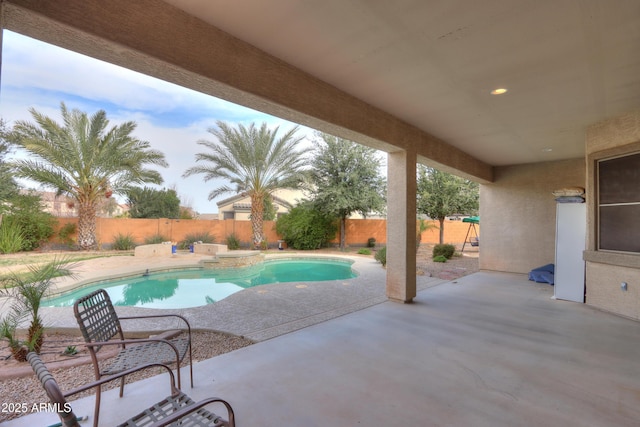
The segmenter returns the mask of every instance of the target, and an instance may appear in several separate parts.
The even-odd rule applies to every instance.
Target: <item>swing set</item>
[[[473,247],[479,247],[479,237],[478,230],[476,225],[479,225],[480,217],[478,216],[471,217],[465,218],[461,221],[464,222],[469,223],[469,227],[463,244],[462,251],[463,252],[466,244],[469,243]]]

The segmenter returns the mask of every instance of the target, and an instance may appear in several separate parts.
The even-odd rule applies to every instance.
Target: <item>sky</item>
[[[64,102],[69,109],[78,109],[90,115],[101,109],[105,110],[111,126],[134,120],[138,125],[132,136],[149,142],[153,148],[164,152],[169,168],[157,168],[165,182],[157,188],[175,188],[183,205],[191,207],[200,213],[213,213],[218,211],[216,202],[234,195],[228,193],[209,202],[208,193],[223,182],[210,181],[205,183],[201,174],[182,179],[183,172],[195,164],[195,153],[207,151],[196,142],[203,140],[215,141],[215,137],[206,131],[219,120],[247,125],[254,122],[258,125],[265,121],[271,129],[279,126],[279,136],[293,127],[294,123],[250,109],[120,67],[4,30],[2,42],[2,72],[0,86],[0,116],[10,125],[17,120],[33,121],[28,108],[33,108],[61,123],[60,103]],[[313,129],[301,126],[297,136],[305,136],[308,145],[313,137]],[[37,184],[21,181],[26,187],[40,189]]]

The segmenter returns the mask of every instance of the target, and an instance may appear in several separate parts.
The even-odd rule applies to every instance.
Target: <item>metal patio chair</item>
[[[170,386],[171,394],[163,400],[151,406],[128,420],[121,423],[117,427],[133,427],[140,426],[151,427],[174,426],[196,426],[235,427],[235,419],[233,410],[230,404],[224,400],[214,397],[195,402],[185,394],[175,387],[175,378],[170,368],[165,365],[159,364],[142,365],[85,385],[67,392],[62,392],[56,381],[38,355],[34,352],[31,352],[26,356],[52,405],[56,409],[61,421],[61,425],[65,427],[80,427],[79,420],[83,419],[76,416],[66,398],[73,395],[96,387],[100,388],[102,384],[146,368],[159,367],[166,369],[170,376]],[[213,403],[219,403],[225,406],[228,414],[228,421],[203,407]]]
[[[193,388],[193,382],[191,332],[190,324],[182,315],[170,314],[118,317],[108,294],[104,289],[99,289],[78,299],[74,304],[74,313],[93,363],[96,380],[124,372],[132,368],[147,364],[158,364],[169,365],[175,363],[177,372],[178,388],[181,388],[180,364],[188,352],[191,384]],[[181,319],[186,327],[186,334],[181,334],[185,338],[166,339],[159,337],[136,339],[125,339],[120,320],[164,318],[162,317],[173,317]],[[120,349],[115,357],[105,366],[101,367],[98,361],[98,353],[105,346],[119,346]],[[96,398],[94,414],[94,426],[97,427],[100,407],[101,387],[96,387]],[[120,375],[120,398],[124,395],[125,375]]]

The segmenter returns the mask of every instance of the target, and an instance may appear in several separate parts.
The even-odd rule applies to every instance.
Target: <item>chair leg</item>
[[[126,376],[124,376],[120,378],[120,388],[119,397],[121,398],[123,397],[123,393],[125,384],[125,380]]]
[[[190,364],[189,368],[190,370],[190,374],[191,388],[195,387],[194,386],[193,379],[193,369],[192,350],[192,344],[190,340],[189,345],[189,358]]]
[[[194,386],[193,379],[193,372],[192,365],[193,367],[192,360],[190,360],[190,364],[189,366],[190,372],[190,376],[191,388],[195,387]]]
[[[94,413],[93,425],[94,427],[98,427],[101,396],[101,385],[98,385],[96,388],[95,404]]]
[[[181,389],[181,375],[180,371],[181,365],[180,367],[180,362],[178,359],[177,364],[177,369],[176,367],[177,375],[177,379],[178,389]]]

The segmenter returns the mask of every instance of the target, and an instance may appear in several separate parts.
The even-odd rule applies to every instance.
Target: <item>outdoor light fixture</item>
[[[507,92],[508,90],[505,88],[498,88],[491,91],[492,96],[493,95],[501,95]]]

